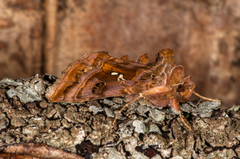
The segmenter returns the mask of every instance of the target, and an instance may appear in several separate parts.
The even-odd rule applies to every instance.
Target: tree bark
[[[107,98],[105,99],[88,101],[83,103],[53,103],[46,100],[45,94],[48,90],[48,86],[55,80],[52,76],[37,77],[37,76],[26,79],[13,80],[5,78],[0,83],[0,157],[13,156],[21,157],[24,155],[28,157],[45,158],[73,158],[82,157],[89,158],[90,156],[94,158],[182,158],[240,158],[240,106],[234,106],[227,110],[220,110],[220,103],[216,102],[200,101],[181,103],[181,109],[183,114],[186,118],[186,122],[191,126],[194,131],[192,132],[184,126],[176,112],[170,108],[158,109],[144,100],[139,100],[133,103],[122,112],[113,129],[111,126],[115,116],[121,108],[130,101],[122,97]]]

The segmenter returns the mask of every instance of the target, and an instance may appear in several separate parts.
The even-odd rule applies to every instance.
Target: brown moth
[[[184,70],[182,66],[175,63],[174,52],[172,49],[166,48],[157,53],[156,58],[154,62],[149,62],[148,55],[147,53],[143,54],[138,57],[137,62],[129,61],[126,55],[119,59],[112,57],[106,52],[94,52],[86,54],[83,59],[69,65],[62,75],[51,87],[49,92],[46,96],[51,102],[77,102],[116,96],[135,96],[136,98],[127,104],[121,109],[113,122],[113,126],[120,112],[127,106],[140,98],[143,98],[157,107],[164,107],[168,106],[172,107],[178,112],[183,123],[191,130],[192,130],[184,121],[181,115],[179,102],[186,102],[193,93],[204,99],[215,101],[220,101],[203,97],[194,92],[195,84],[190,80],[190,76],[184,76]]]

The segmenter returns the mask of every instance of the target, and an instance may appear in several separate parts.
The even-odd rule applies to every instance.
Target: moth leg
[[[123,110],[128,106],[134,102],[142,97],[143,97],[141,93],[139,93],[139,96],[134,99],[125,105],[125,106],[120,109],[113,122],[111,127],[113,127],[118,117]]]
[[[187,124],[184,120],[182,116],[179,104],[177,98],[172,98],[172,104],[175,110],[179,112],[179,116],[183,123],[189,130],[193,131]]]
[[[199,97],[205,100],[217,102],[221,102],[221,100],[213,99],[205,97],[199,94],[194,91],[193,92],[194,94]]]

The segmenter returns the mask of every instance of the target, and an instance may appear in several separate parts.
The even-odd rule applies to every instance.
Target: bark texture
[[[5,79],[0,82],[0,157],[5,158],[10,156],[18,158],[63,158],[79,158],[83,157],[88,158],[132,158],[154,159],[169,158],[173,159],[180,158],[240,158],[240,106],[236,106],[224,111],[220,110],[220,103],[216,102],[200,101],[190,102],[181,104],[181,110],[187,121],[194,131],[193,133],[185,127],[178,116],[177,112],[170,108],[158,109],[144,100],[138,100],[125,109],[117,120],[117,123],[112,130],[111,125],[114,117],[125,103],[130,102],[126,99],[120,97],[89,101],[84,103],[53,103],[46,100],[45,94],[48,90],[48,86],[54,81],[54,77],[46,75],[41,78],[37,76],[26,79],[17,80]]]

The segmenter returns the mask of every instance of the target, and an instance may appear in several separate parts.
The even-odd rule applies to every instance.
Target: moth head
[[[191,96],[193,93],[194,87],[195,89],[195,84],[190,80],[190,76],[188,76],[184,78],[183,79],[182,83],[177,86],[177,94],[178,100],[182,102],[186,102]]]

